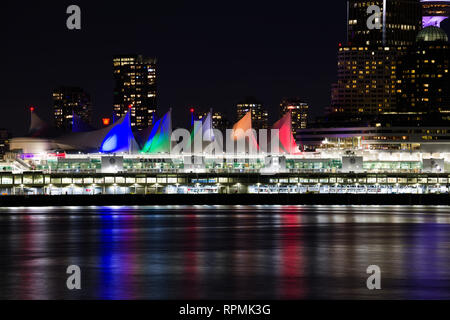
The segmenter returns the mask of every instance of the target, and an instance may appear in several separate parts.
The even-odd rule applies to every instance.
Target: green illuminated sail
[[[172,124],[171,117],[171,111],[167,112],[163,118],[157,121],[153,127],[148,140],[147,141],[141,151],[141,153],[153,154],[156,153],[170,153],[171,145]]]

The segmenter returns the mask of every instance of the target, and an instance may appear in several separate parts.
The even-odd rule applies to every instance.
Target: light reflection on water
[[[304,299],[450,299],[450,211],[449,207],[395,206],[260,206],[197,206],[5,208],[0,208],[0,298],[7,299]],[[73,292],[66,289],[66,267],[74,263],[82,268],[82,291]],[[366,267],[373,264],[382,268],[382,290],[374,292],[366,289]]]

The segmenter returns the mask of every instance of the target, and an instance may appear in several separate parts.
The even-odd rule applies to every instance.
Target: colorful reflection
[[[280,295],[281,299],[300,299],[305,298],[304,269],[302,237],[301,216],[293,214],[282,215],[282,226],[285,231],[282,236],[281,241],[281,268]]]
[[[151,207],[85,207],[9,209],[0,209],[0,232],[4,241],[0,242],[0,299],[265,299],[450,299],[450,220],[447,207],[287,206],[155,206]],[[69,264],[78,264],[82,270],[82,292],[72,292],[65,287],[66,269]],[[377,292],[368,291],[365,284],[367,278],[366,269],[371,264],[379,265],[383,271],[382,290]]]

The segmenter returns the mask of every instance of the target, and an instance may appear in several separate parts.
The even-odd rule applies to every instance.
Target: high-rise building
[[[398,79],[399,111],[405,113],[430,114],[438,115],[445,120],[450,120],[450,47],[447,34],[441,28],[430,26],[423,29],[417,36],[417,42],[406,55],[401,58],[398,65]]]
[[[433,26],[440,27],[441,22],[450,17],[450,0],[421,0],[422,4],[423,14],[423,27]]]
[[[374,115],[395,110],[396,102],[396,69],[397,59],[405,52],[406,48],[402,47],[368,48],[370,47],[355,47],[341,46],[338,52],[338,68],[337,81],[332,87],[331,111],[335,113],[341,113],[367,115],[369,114]]]
[[[418,32],[421,28],[422,18],[422,14],[420,0],[380,0],[376,1],[356,0],[350,0],[347,2],[348,18],[348,24],[347,41],[350,46],[381,46],[386,47],[412,45]],[[374,21],[380,23],[381,28],[368,29],[367,22],[370,16],[367,12],[370,5],[377,5],[381,10],[381,14],[380,21]]]
[[[252,113],[252,128],[256,130],[263,129],[269,129],[268,120],[268,112],[264,108],[262,103],[256,99],[252,97],[248,97],[236,104],[237,116],[237,120],[242,119],[251,109]]]
[[[332,87],[331,112],[357,115],[363,117],[368,117],[396,110],[396,89],[397,81],[396,76],[397,60],[406,52],[408,47],[414,44],[416,35],[421,28],[421,8],[419,0],[407,0],[373,1],[349,0],[348,4],[348,35],[347,44],[340,44],[338,51],[338,68],[337,81]],[[367,22],[369,17],[368,8],[372,5],[377,5],[381,8],[380,29],[368,29]]]
[[[298,130],[307,128],[307,123],[308,117],[309,105],[300,99],[296,98],[290,98],[288,99],[283,99],[280,105],[280,118],[284,116],[285,114],[289,112],[291,113],[292,128],[294,135]]]
[[[54,121],[56,128],[66,131],[72,131],[75,116],[83,122],[88,125],[91,123],[92,107],[90,95],[85,92],[82,88],[74,87],[62,86],[53,91]]]
[[[152,58],[147,58],[140,55],[128,55],[124,56],[117,56],[113,58],[115,87],[114,92],[114,115],[115,121],[122,117],[131,109],[131,125],[134,130],[141,130],[151,126],[153,122],[153,118],[157,108],[157,93],[156,70],[156,59]]]

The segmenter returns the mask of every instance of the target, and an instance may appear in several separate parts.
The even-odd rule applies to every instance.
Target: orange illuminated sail
[[[259,148],[254,132],[252,130],[252,118],[251,109],[246,115],[233,126],[232,137],[233,141],[237,141],[248,138],[249,147],[248,150],[258,150]],[[252,131],[251,135],[247,136],[248,130]]]

